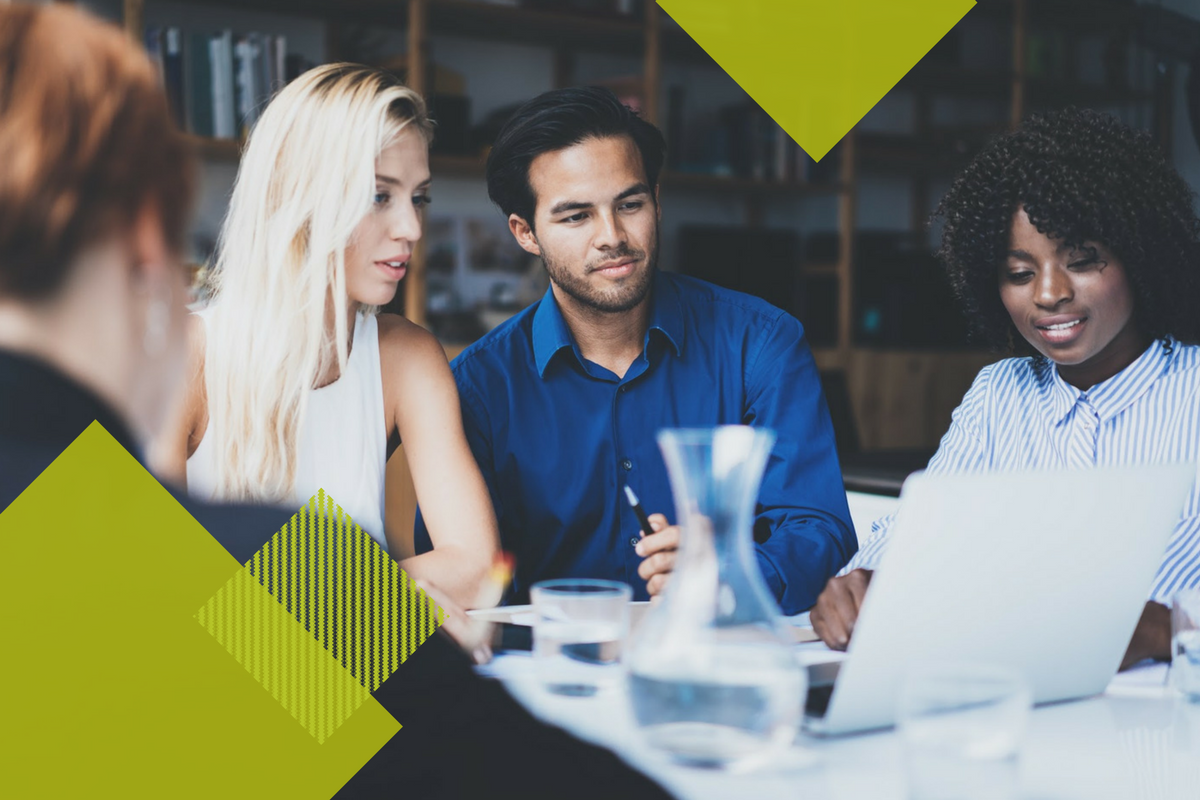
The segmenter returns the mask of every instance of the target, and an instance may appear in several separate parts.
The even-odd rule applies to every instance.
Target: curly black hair
[[[1135,321],[1142,333],[1161,340],[1171,335],[1182,342],[1200,342],[1200,222],[1193,208],[1193,193],[1146,132],[1134,131],[1108,115],[1089,110],[1071,108],[1028,119],[1019,129],[993,139],[957,178],[933,216],[945,220],[939,256],[975,334],[991,348],[1032,354],[1000,301],[998,271],[1007,254],[1013,216],[1020,205],[1042,234],[1083,250],[1085,241],[1102,243],[1122,261],[1135,295]]]

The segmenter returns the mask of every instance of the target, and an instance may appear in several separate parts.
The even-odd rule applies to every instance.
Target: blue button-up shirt
[[[489,488],[498,519],[503,548],[515,554],[517,565],[512,602],[526,602],[531,583],[553,577],[595,577],[625,581],[634,587],[635,600],[647,598],[646,585],[636,572],[641,560],[634,550],[640,528],[621,488],[629,483],[649,513],[660,512],[677,522],[665,464],[655,442],[661,428],[746,424],[771,428],[778,434],[756,507],[755,536],[758,561],[767,584],[786,614],[812,607],[825,582],[857,551],[835,449],[832,429],[813,358],[799,321],[763,301],[691,278],[659,272],[654,279],[650,322],[641,353],[622,378],[583,357],[551,292],[468,348],[453,363],[467,438]],[[418,553],[431,549],[430,538],[418,514],[414,541]]]

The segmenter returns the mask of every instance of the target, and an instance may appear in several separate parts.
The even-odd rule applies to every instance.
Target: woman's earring
[[[170,315],[170,288],[164,287],[154,291],[153,295],[148,299],[146,309],[146,321],[143,340],[143,346],[146,357],[157,357],[166,351],[166,338]]]

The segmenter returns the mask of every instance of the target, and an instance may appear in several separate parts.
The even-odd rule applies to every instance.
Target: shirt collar
[[[686,329],[682,298],[674,281],[660,271],[655,274],[653,290],[653,303],[646,341],[648,346],[650,331],[659,331],[671,345],[677,357],[682,357],[686,340]]]
[[[565,347],[575,351],[575,343],[555,298],[552,285],[547,290],[534,314],[532,329],[534,357],[539,376],[544,378],[547,366],[557,353]],[[651,331],[659,331],[671,345],[677,356],[682,356],[686,338],[686,330],[681,298],[673,281],[657,271],[653,280],[650,319],[646,336],[647,346]]]
[[[1154,340],[1136,360],[1115,375],[1083,392],[1063,380],[1051,363],[1043,359],[1048,377],[1053,413],[1053,420],[1056,424],[1062,421],[1079,402],[1086,402],[1095,410],[1101,422],[1111,419],[1120,413],[1143,395],[1168,368],[1173,358],[1173,349],[1178,345],[1174,339],[1168,338],[1164,347],[1164,340]]]
[[[552,286],[547,289],[535,313],[532,324],[532,332],[534,355],[539,377],[544,377],[546,367],[554,356],[563,348],[574,348],[574,343],[572,337],[555,299]]]

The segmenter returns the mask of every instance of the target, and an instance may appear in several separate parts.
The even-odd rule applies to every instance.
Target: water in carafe
[[[682,533],[676,564],[661,602],[652,607],[634,637],[629,650],[629,692],[635,716],[648,742],[685,764],[723,766],[768,760],[791,743],[797,731],[807,680],[792,651],[792,645],[779,610],[760,573],[752,539],[752,521],[761,478],[775,438],[772,431],[745,426],[724,426],[713,429],[665,430],[657,437],[668,469]]]

